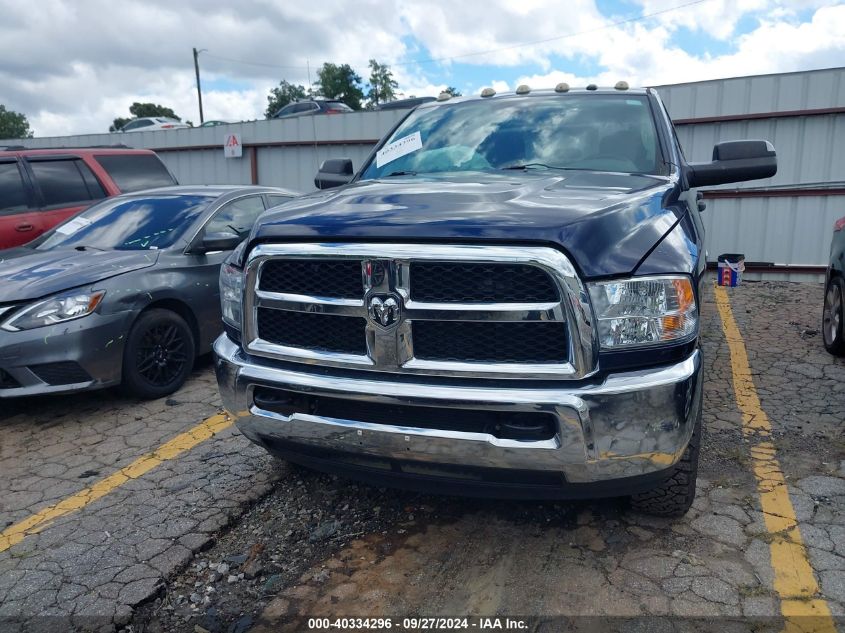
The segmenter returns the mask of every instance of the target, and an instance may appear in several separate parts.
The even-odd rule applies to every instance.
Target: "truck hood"
[[[0,251],[0,303],[15,302],[35,299],[77,287],[86,286],[125,273],[154,265],[158,258],[158,251],[84,251],[57,249],[42,251],[33,248],[27,255],[17,252],[8,259]]]
[[[361,181],[338,189],[313,193],[270,211],[253,230],[251,243],[279,241],[403,241],[541,243],[554,246],[568,253],[585,278],[630,273],[677,221],[681,212],[676,206],[678,185],[667,177],[598,172],[533,170],[506,174],[473,173],[408,177]]]

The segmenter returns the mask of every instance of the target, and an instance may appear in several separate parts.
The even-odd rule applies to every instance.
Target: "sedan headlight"
[[[36,303],[15,314],[2,324],[2,329],[9,331],[27,330],[51,325],[83,317],[93,313],[101,302],[105,294],[104,290],[89,292],[77,290],[72,292],[50,298]]]
[[[690,277],[683,276],[656,276],[591,283],[589,287],[597,322],[600,344],[603,349],[614,349],[690,340],[698,333],[698,311]]]
[[[241,330],[242,314],[243,271],[237,264],[240,252],[243,248],[243,244],[235,249],[221,266],[219,281],[222,317],[225,324],[239,331]]]

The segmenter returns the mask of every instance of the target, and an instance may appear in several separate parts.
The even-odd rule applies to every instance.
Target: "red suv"
[[[0,250],[29,242],[44,232],[98,200],[119,194],[148,188],[178,184],[173,176],[153,151],[124,148],[96,148],[27,149],[23,147],[0,147]]]

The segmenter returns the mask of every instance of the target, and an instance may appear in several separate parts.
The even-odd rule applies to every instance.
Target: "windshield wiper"
[[[559,170],[567,170],[574,169],[568,167],[548,165],[548,164],[537,162],[528,163],[516,164],[503,167],[499,168],[502,170],[526,170],[530,168],[536,167]]]
[[[230,224],[225,225],[234,232],[234,234],[240,237],[246,235],[249,231],[249,227],[239,228],[234,226]]]
[[[74,250],[80,251],[95,250],[100,251],[104,251],[105,249],[100,248],[91,246],[83,245],[79,245],[74,247]]]
[[[418,172],[407,170],[408,171],[402,170],[398,171],[395,171],[388,174],[384,177],[403,176],[416,176]]]

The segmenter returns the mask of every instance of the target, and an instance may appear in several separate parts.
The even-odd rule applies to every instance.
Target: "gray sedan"
[[[189,375],[196,356],[210,351],[212,341],[222,332],[218,283],[219,265],[246,236],[262,211],[297,196],[294,192],[269,187],[181,186],[156,189],[109,198],[68,220],[26,247],[0,252],[0,398],[96,389],[121,384],[129,392],[143,398],[161,397],[178,389]]]

